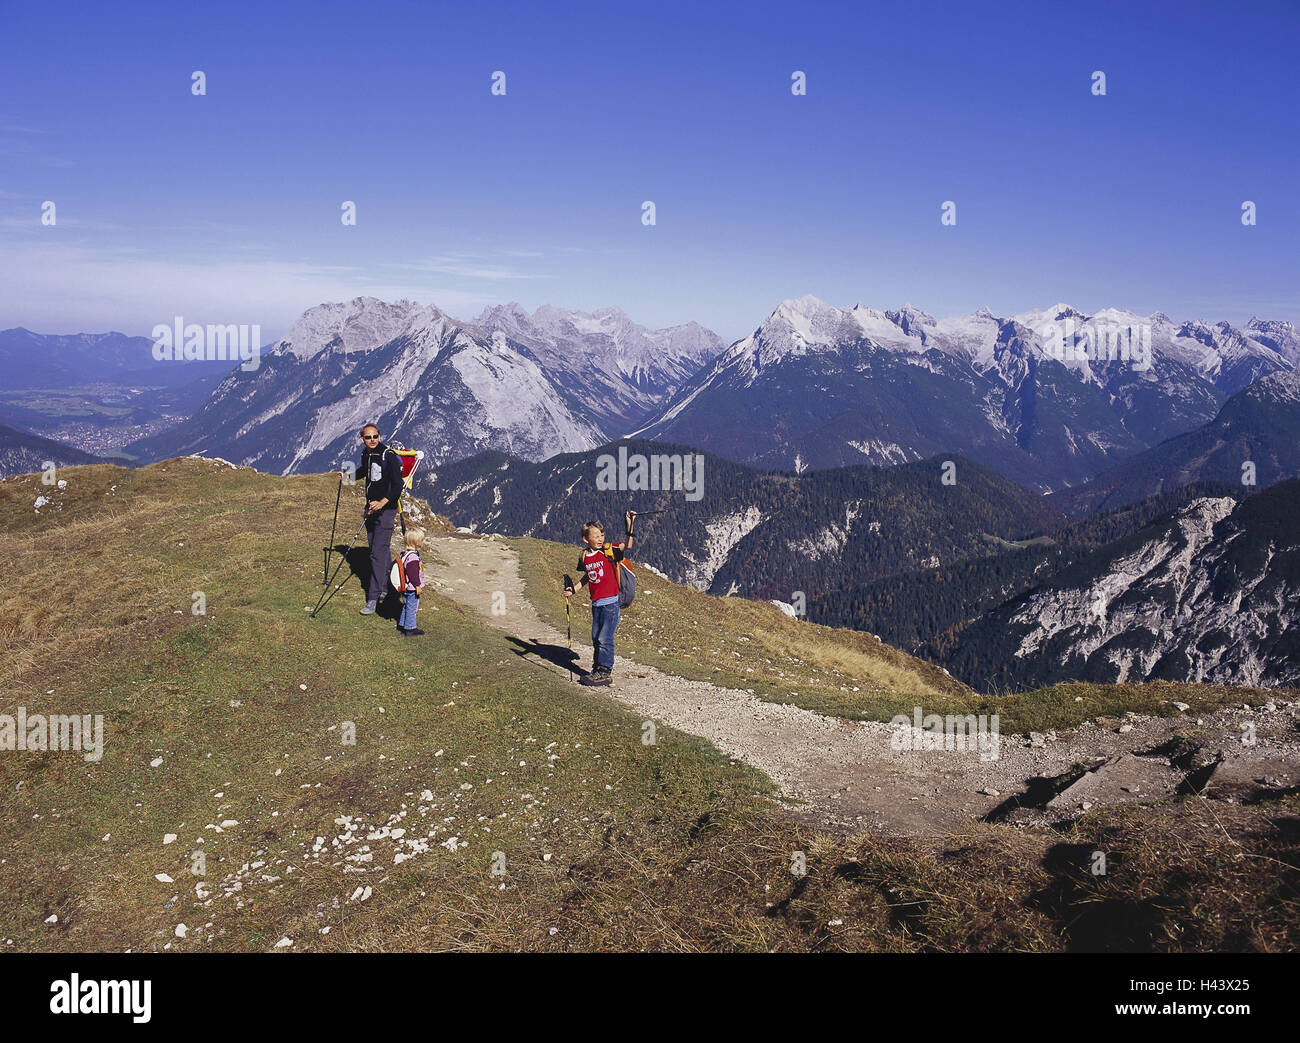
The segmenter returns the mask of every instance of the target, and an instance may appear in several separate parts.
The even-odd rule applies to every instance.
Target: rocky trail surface
[[[1179,713],[1167,718],[1126,715],[1125,719],[1089,722],[1059,734],[1001,735],[996,758],[976,750],[892,749],[893,726],[880,722],[853,722],[763,700],[748,692],[670,675],[618,655],[613,686],[594,689],[653,720],[705,739],[729,756],[761,770],[775,782],[798,818],[833,830],[908,835],[940,835],[962,830],[975,820],[1036,824],[1069,821],[1097,805],[1157,800],[1181,793],[1198,793],[1210,799],[1249,801],[1300,789],[1300,703],[1278,698],[1254,707],[1244,705],[1194,717]],[[542,621],[526,598],[516,553],[497,536],[444,536],[427,541],[442,563],[429,563],[435,589],[482,614],[486,622],[518,640],[531,664],[564,675],[565,635]],[[576,663],[590,664],[592,648],[575,634]]]

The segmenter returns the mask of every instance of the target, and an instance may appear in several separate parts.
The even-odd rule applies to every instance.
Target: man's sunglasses
[[[379,440],[380,436],[378,435],[371,436],[363,435],[363,440]]]

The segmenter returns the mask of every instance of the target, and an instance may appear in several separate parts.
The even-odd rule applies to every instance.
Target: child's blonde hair
[[[405,537],[405,544],[407,548],[420,548],[424,542],[425,532],[422,528],[412,527],[407,530]]]
[[[603,524],[598,521],[591,521],[583,525],[581,531],[582,538],[585,540],[589,538],[589,534],[591,530],[599,530],[603,536],[605,532]]]

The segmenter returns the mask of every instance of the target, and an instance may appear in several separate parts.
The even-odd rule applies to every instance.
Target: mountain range
[[[1112,464],[1213,419],[1224,399],[1269,373],[1293,370],[1300,360],[1300,340],[1291,324],[1252,320],[1241,330],[1224,323],[1176,322],[1161,313],[1146,316],[1110,309],[1088,316],[1064,304],[1000,319],[984,308],[970,316],[940,320],[910,307],[884,313],[861,305],[841,310],[809,296],[782,302],[753,333],[732,345],[684,388],[656,419],[634,434],[693,445],[740,462],[798,471],[863,463],[895,464],[944,452],[959,452],[1037,490],[1048,491],[1081,483]],[[1079,337],[1090,330],[1106,346],[1103,359]]]
[[[1253,319],[1242,328],[1111,310],[1087,315],[1063,304],[1002,318],[983,308],[972,315],[939,320],[910,306],[883,312],[859,305],[843,310],[807,296],[782,302],[751,334],[729,346],[696,323],[649,331],[612,307],[589,314],[545,306],[530,313],[516,304],[486,309],[470,323],[431,307],[365,298],[310,308],[264,356],[257,372],[232,371],[190,421],[131,447],[144,460],[200,450],[282,473],[332,467],[354,451],[355,429],[370,419],[444,463],[493,449],[532,461],[590,449],[626,435],[691,446],[743,464],[793,471],[865,464],[892,465],[952,452],[986,465],[1042,493],[1080,485],[1109,467],[1213,420],[1228,397],[1266,375],[1292,371],[1300,359],[1300,340],[1291,324]],[[1108,352],[1074,342],[1090,330]]]
[[[0,372],[4,373],[4,389],[58,389],[102,383],[127,386],[179,388],[214,374],[224,374],[233,363],[213,361],[161,362],[153,357],[153,342],[150,338],[130,336],[118,332],[70,334],[39,334],[21,327],[0,331]]]
[[[608,440],[611,430],[644,417],[649,407],[673,394],[684,379],[723,346],[717,336],[694,324],[653,331],[636,325],[615,308],[589,315],[547,307],[529,315],[517,306],[487,310],[472,324],[453,319],[435,307],[358,298],[345,304],[328,304],[310,309],[265,353],[256,372],[233,371],[191,419],[166,433],[138,442],[129,450],[146,459],[203,451],[272,472],[291,473],[332,468],[357,454],[357,432],[364,423],[377,422],[385,435],[424,449],[433,464],[464,458],[486,450],[499,450],[532,460],[592,448]]]
[[[1227,400],[1212,421],[1121,461],[1081,485],[1055,493],[1049,498],[1072,517],[1123,505],[1195,482],[1218,481],[1240,486],[1263,488],[1283,479],[1300,475],[1300,371],[1290,370],[1273,373],[1248,386]]]
[[[789,601],[796,590],[808,597],[873,578],[1001,550],[1007,543],[1059,528],[1064,518],[1046,500],[981,465],[957,457],[955,484],[945,485],[943,461],[936,459],[887,468],[861,466],[797,474],[766,472],[703,453],[703,495],[694,502],[678,491],[631,491],[599,488],[602,457],[692,454],[691,448],[635,439],[534,463],[493,452],[427,470],[416,482],[435,510],[461,525],[482,530],[576,542],[581,525],[588,520],[603,520],[612,538],[621,538],[624,510],[665,511],[638,522],[637,556],[676,581],[716,594]]]

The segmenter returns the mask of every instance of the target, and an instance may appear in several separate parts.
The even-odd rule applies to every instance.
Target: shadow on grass
[[[1044,857],[1042,865],[1054,878],[1050,885],[1028,895],[1025,902],[1027,907],[1039,910],[1061,923],[1067,952],[1152,952],[1167,915],[1157,897],[1140,899],[1123,896],[1108,897],[1091,870],[1095,845],[1062,843],[1053,846]],[[1109,856],[1109,870],[1119,869],[1123,862],[1123,855],[1112,851]]]
[[[316,611],[322,611],[355,577],[360,593],[364,596],[367,591],[371,572],[369,546],[359,543],[350,547],[346,544],[338,544],[333,547],[329,565],[332,580],[330,590]],[[395,623],[400,618],[402,606],[401,599],[392,589],[385,578],[385,593],[380,597],[376,612],[377,616]]]
[[[563,670],[574,672],[579,677],[589,672],[578,665],[579,654],[574,650],[563,646],[542,643],[534,639],[527,640],[511,635],[507,635],[507,640],[517,647],[516,655],[522,658],[534,656]]]

